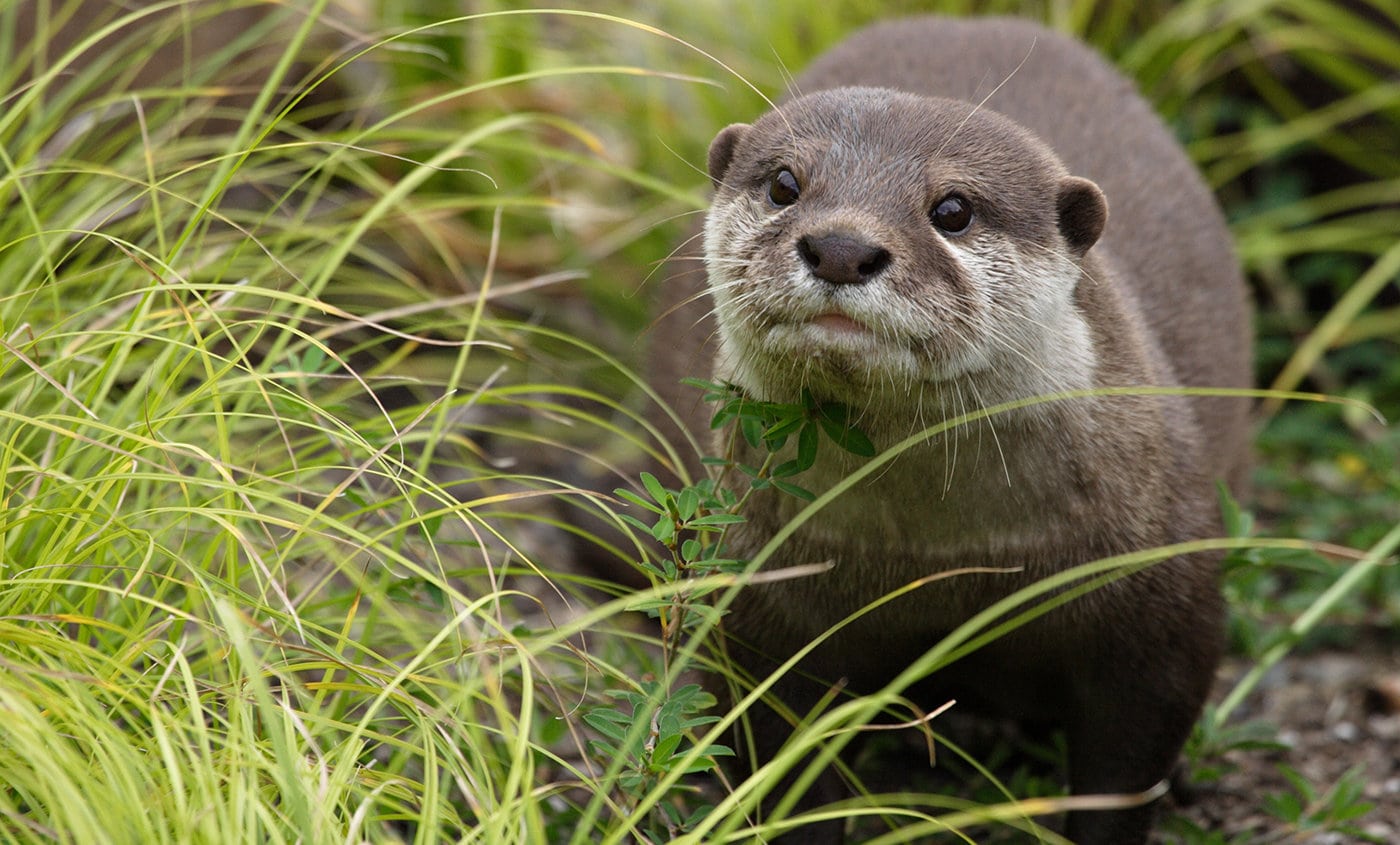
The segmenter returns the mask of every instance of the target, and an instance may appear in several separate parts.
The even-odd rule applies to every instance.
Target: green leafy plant
[[[695,684],[686,684],[660,697],[660,703],[654,706],[659,691],[656,682],[642,683],[640,691],[612,690],[607,695],[627,707],[594,708],[584,718],[604,739],[589,741],[592,752],[602,760],[626,760],[618,784],[621,791],[634,800],[657,788],[660,778],[679,766],[682,775],[709,771],[716,767],[716,757],[732,755],[732,750],[720,745],[708,745],[697,750],[699,756],[687,757],[694,729],[719,721],[719,716],[701,715],[716,704],[715,698]],[[649,816],[652,841],[664,842],[692,829],[713,808],[702,805],[682,816],[682,809],[672,801],[661,801]]]
[[[704,400],[717,406],[710,425],[717,430],[732,425],[753,447],[765,450],[767,457],[762,467],[747,466],[729,456],[703,458],[714,474],[681,489],[669,489],[648,471],[639,475],[644,496],[627,489],[616,489],[615,496],[650,515],[651,523],[625,512],[619,519],[654,539],[664,549],[657,562],[645,557],[636,564],[643,573],[659,583],[678,587],[664,596],[633,602],[632,607],[658,619],[660,626],[664,677],[674,678],[675,657],[685,638],[703,620],[702,634],[713,628],[720,616],[704,599],[710,590],[694,589],[688,582],[705,575],[742,573],[749,562],[723,557],[723,536],[730,527],[743,523],[742,508],[752,494],[768,490],[811,501],[815,496],[789,480],[814,464],[822,435],[844,450],[869,457],[875,454],[873,443],[851,423],[844,406],[818,402],[807,392],[801,404],[763,402],[748,398],[734,386],[691,380],[691,385],[705,390]],[[711,770],[716,756],[733,754],[727,747],[713,743],[691,757],[678,753],[688,731],[719,721],[719,717],[698,715],[716,704],[715,697],[688,683],[671,690],[651,681],[638,691],[613,689],[606,694],[629,704],[631,709],[593,708],[584,720],[607,739],[590,744],[600,761],[627,759],[617,781],[620,792],[634,799],[663,787],[661,777]],[[664,842],[694,827],[710,809],[702,806],[684,815],[673,800],[655,800],[648,816],[651,834]],[[796,456],[780,463],[778,453],[795,436]],[[741,492],[728,488],[726,479],[742,479],[746,488]]]
[[[1320,792],[1301,774],[1290,766],[1280,766],[1279,771],[1294,790],[1264,796],[1263,805],[1268,812],[1287,823],[1297,835],[1312,835],[1326,833],[1338,833],[1359,841],[1382,842],[1382,838],[1368,834],[1353,823],[1373,809],[1374,805],[1362,799],[1365,782],[1358,768],[1350,769],[1328,788]]]
[[[1227,759],[1227,754],[1232,751],[1280,751],[1288,746],[1278,738],[1278,726],[1262,722],[1226,723],[1216,717],[1213,706],[1208,705],[1202,718],[1198,720],[1183,750],[1188,779],[1195,784],[1209,784],[1218,782],[1225,773],[1234,769]]]
[[[808,390],[803,390],[801,403],[778,403],[753,400],[733,386],[690,379],[687,383],[705,390],[705,401],[719,404],[710,424],[714,430],[732,424],[752,448],[763,450],[770,458],[762,467],[755,467],[736,462],[729,458],[709,459],[709,463],[736,470],[749,480],[750,488],[756,491],[770,486],[809,502],[814,498],[811,492],[785,480],[814,466],[822,434],[843,450],[862,457],[873,457],[876,453],[875,447],[866,435],[852,423],[849,408],[839,403],[818,401]],[[795,454],[790,459],[774,464],[772,459],[779,454],[790,437],[796,437]]]

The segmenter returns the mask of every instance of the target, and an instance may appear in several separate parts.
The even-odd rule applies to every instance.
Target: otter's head
[[[706,226],[706,261],[720,329],[719,374],[762,398],[789,402],[806,386],[819,396],[878,413],[881,405],[908,407],[910,396],[930,394],[971,405],[1087,384],[1094,364],[1087,329],[1073,302],[1083,259],[1104,230],[1107,202],[1094,183],[1071,176],[1050,150],[1030,133],[1004,117],[963,102],[925,98],[884,89],[846,88],[821,92],[787,103],[751,125],[730,125],[713,140],[707,161],[716,192]]]

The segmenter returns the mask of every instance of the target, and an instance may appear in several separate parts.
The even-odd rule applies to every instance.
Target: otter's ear
[[[735,147],[751,127],[746,124],[731,124],[721,131],[711,143],[708,153],[708,172],[714,186],[718,188],[721,184],[732,159]]]
[[[1081,257],[1096,243],[1102,233],[1108,217],[1107,201],[1101,190],[1093,182],[1077,177],[1067,177],[1061,182],[1057,202],[1058,222],[1059,228],[1068,245],[1077,257]]]

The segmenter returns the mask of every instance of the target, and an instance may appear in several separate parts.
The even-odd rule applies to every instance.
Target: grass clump
[[[635,337],[649,321],[644,289],[704,198],[703,149],[714,129],[760,112],[762,96],[782,93],[785,73],[881,9],[773,4],[745,28],[709,1],[653,9],[617,2],[605,14],[499,9],[449,19],[431,2],[273,4],[172,0],[135,9],[93,0],[23,0],[0,9],[0,347],[0,835],[5,842],[398,841],[569,842],[749,835],[747,816],[778,771],[725,790],[685,775],[712,768],[743,708],[717,708],[683,676],[707,659],[700,644],[717,616],[698,599],[733,584],[718,538],[749,492],[801,496],[800,466],[735,467],[671,491],[620,470],[644,453],[677,467],[690,444],[663,442],[647,424]],[[1054,21],[1091,39],[1134,74],[1180,129],[1228,206],[1244,260],[1261,293],[1261,383],[1330,391],[1400,416],[1400,371],[1395,368],[1393,157],[1374,152],[1398,134],[1392,29],[1358,22],[1387,12],[1377,3],[1322,27],[1316,4],[1147,4],[1080,3],[1056,7]],[[1357,567],[1278,542],[1239,558],[1229,577],[1240,647],[1271,660],[1319,629],[1393,629],[1399,616],[1391,554],[1400,490],[1396,431],[1334,409],[1283,407],[1262,434],[1258,511],[1285,536],[1371,551]],[[929,829],[1046,811],[995,795],[988,809],[953,798],[883,796],[858,810],[894,840],[909,819]],[[729,406],[748,437],[797,439],[800,464],[820,435],[860,448],[841,421],[809,409]],[[651,590],[612,601],[568,561],[590,544],[650,566]],[[834,707],[807,740],[813,747],[900,705],[896,691]],[[1270,75],[1278,65],[1316,85],[1316,102]],[[651,610],[669,623],[658,633],[625,612]],[[1308,824],[1353,817],[1312,809]]]

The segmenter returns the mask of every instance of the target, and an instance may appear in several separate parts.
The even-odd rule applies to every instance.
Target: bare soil
[[[1174,810],[1203,829],[1220,835],[1220,842],[1292,842],[1316,845],[1357,842],[1400,843],[1400,647],[1369,646],[1352,653],[1323,652],[1290,657],[1275,666],[1233,719],[1261,721],[1274,727],[1282,749],[1234,750],[1225,755],[1231,769],[1215,784],[1198,784],[1191,802]],[[1299,830],[1266,810],[1266,796],[1297,792],[1280,770],[1286,765],[1304,777],[1322,799],[1353,768],[1363,785],[1361,799],[1374,807],[1352,823],[1363,835]],[[1221,672],[1221,695],[1250,668],[1243,661],[1232,661]],[[1159,843],[1178,841],[1166,832],[1158,837]]]

